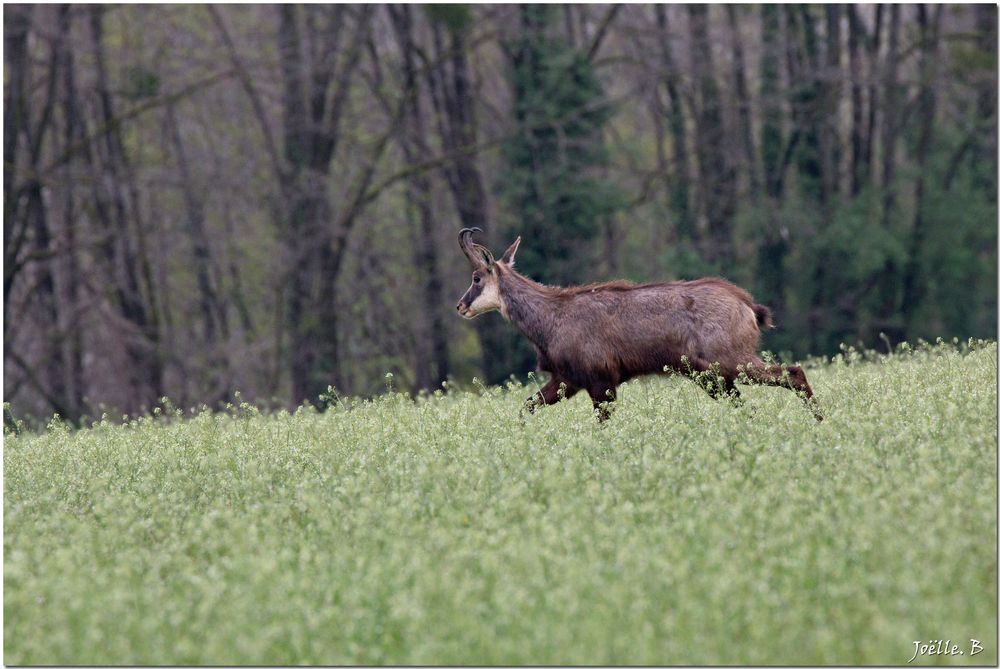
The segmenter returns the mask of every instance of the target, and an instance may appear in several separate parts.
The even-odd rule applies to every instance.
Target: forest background
[[[615,278],[649,281],[720,275],[746,287],[775,312],[777,325],[763,345],[788,359],[837,353],[841,343],[886,347],[920,338],[997,337],[997,13],[995,5],[255,5],[6,5],[4,9],[4,398],[18,414],[67,418],[149,410],[165,395],[181,407],[225,402],[236,391],[260,406],[330,402],[329,385],[339,394],[368,395],[385,390],[388,371],[396,388],[434,390],[445,381],[496,383],[534,369],[532,350],[495,314],[468,323],[455,316],[455,302],[468,285],[470,270],[456,243],[460,227],[480,227],[496,253],[521,234],[518,268],[537,280],[561,285]]]

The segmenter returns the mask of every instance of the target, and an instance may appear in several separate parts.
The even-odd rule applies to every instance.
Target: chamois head
[[[481,314],[496,310],[504,311],[503,299],[500,291],[499,274],[506,268],[513,267],[514,257],[520,242],[520,236],[513,242],[499,261],[495,260],[492,253],[486,248],[470,240],[474,232],[483,232],[478,228],[463,228],[459,234],[460,246],[472,265],[472,282],[469,288],[459,301],[456,307],[459,313],[465,318],[470,319]]]

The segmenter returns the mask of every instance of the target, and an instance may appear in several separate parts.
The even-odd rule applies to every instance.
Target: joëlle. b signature
[[[912,663],[918,656],[951,655],[965,655],[965,652],[958,643],[952,643],[951,639],[938,639],[925,642],[919,641],[914,641],[914,653],[907,663]],[[981,642],[975,639],[969,639],[969,653],[970,657],[982,652],[983,648]]]

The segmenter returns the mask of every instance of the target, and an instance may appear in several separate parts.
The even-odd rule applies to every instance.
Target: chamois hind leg
[[[756,356],[744,370],[748,380],[752,383],[782,387],[792,390],[800,395],[813,414],[817,421],[823,421],[823,416],[819,409],[817,400],[802,368],[798,365],[788,365],[783,368],[776,364],[767,364]]]
[[[569,383],[563,379],[553,374],[549,381],[542,387],[540,391],[527,399],[525,405],[529,412],[533,414],[536,410],[542,406],[553,404],[563,399],[568,399],[575,395],[581,389]],[[565,388],[564,392],[560,394],[560,390],[563,385]]]
[[[744,400],[739,390],[735,384],[735,376],[726,375],[719,377],[723,384],[720,388],[716,383],[715,393],[711,392],[709,393],[716,399],[728,398],[733,405],[738,407],[744,405]]]
[[[736,374],[712,364],[701,358],[696,358],[687,362],[688,373],[698,386],[705,390],[713,399],[720,400],[727,397],[736,406],[743,405],[743,399],[735,384]]]
[[[596,383],[587,388],[593,403],[594,408],[598,415],[598,422],[604,422],[610,418],[612,409],[617,396],[616,390],[616,386],[608,383]]]

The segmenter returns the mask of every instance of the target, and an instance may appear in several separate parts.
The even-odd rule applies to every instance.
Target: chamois
[[[457,305],[458,312],[467,320],[496,309],[533,343],[538,359],[538,369],[552,375],[542,389],[526,401],[530,412],[586,390],[601,421],[608,419],[618,384],[640,375],[678,373],[691,376],[716,399],[727,396],[738,402],[739,394],[734,381],[781,386],[797,391],[812,409],[817,420],[823,420],[802,367],[767,364],[757,354],[761,329],[773,327],[770,309],[755,302],[747,291],[721,278],[642,284],[619,281],[561,288],[542,285],[515,271],[514,264],[521,237],[516,238],[498,262],[487,248],[471,241],[478,228],[464,228],[459,232],[460,246],[473,268],[472,283]]]

